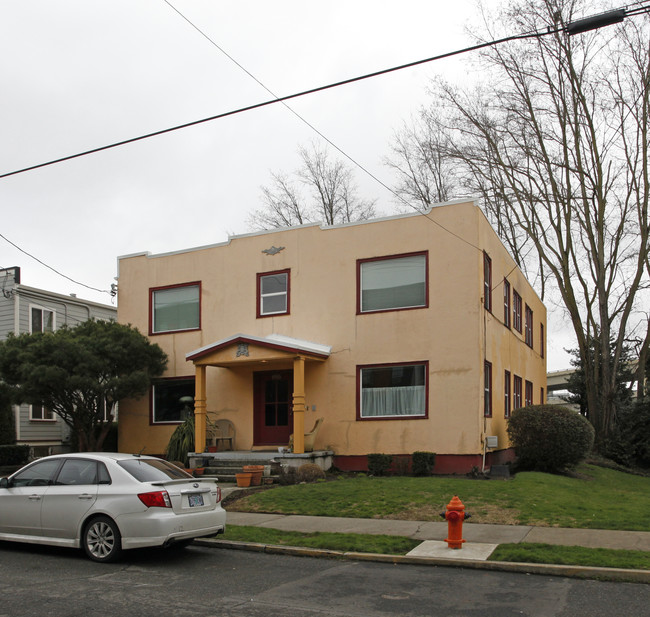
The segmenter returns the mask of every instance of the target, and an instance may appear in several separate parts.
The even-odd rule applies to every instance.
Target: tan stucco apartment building
[[[120,403],[119,449],[163,454],[170,435],[194,402],[199,444],[205,439],[204,418],[231,420],[236,428],[236,450],[273,449],[287,445],[291,432],[300,435],[322,417],[314,448],[334,451],[334,464],[341,469],[364,470],[369,452],[408,456],[417,451],[435,452],[437,473],[464,472],[487,461],[487,466],[509,459],[505,420],[514,408],[544,401],[546,385],[545,335],[546,309],[474,202],[462,201],[437,205],[424,214],[416,213],[329,227],[310,225],[233,237],[224,243],[155,255],[145,253],[119,257],[118,321],[136,326],[169,354],[168,370],[145,398]],[[296,453],[304,448],[300,437],[294,444]]]

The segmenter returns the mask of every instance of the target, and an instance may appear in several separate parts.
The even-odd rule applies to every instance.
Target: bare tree
[[[521,266],[536,271],[559,295],[573,325],[585,374],[587,402],[598,439],[602,444],[616,427],[616,376],[626,343],[636,337],[640,358],[647,357],[650,338],[650,320],[639,312],[650,283],[649,223],[650,177],[648,161],[650,146],[650,20],[648,14],[636,16],[615,27],[569,36],[563,28],[569,22],[603,10],[587,0],[513,0],[500,14],[485,18],[487,40],[519,32],[541,32],[539,37],[486,48],[482,55],[482,74],[488,77],[487,86],[463,90],[441,83],[436,88],[439,105],[422,113],[427,122],[443,132],[443,139],[434,133],[436,147],[457,170],[461,186],[480,196],[485,211]],[[600,354],[589,353],[589,341],[599,340]],[[643,380],[645,363],[639,362],[638,380]]]
[[[385,159],[385,164],[396,172],[398,180],[395,190],[400,199],[421,210],[426,210],[434,204],[449,201],[460,192],[460,180],[455,172],[456,165],[451,158],[446,155],[449,136],[446,130],[440,126],[439,118],[436,114],[436,107],[433,106],[409,123],[405,123],[395,135],[391,148],[393,154]]]
[[[294,173],[295,182],[282,173],[272,173],[272,185],[261,189],[265,205],[251,214],[248,219],[248,224],[255,229],[266,229],[299,225],[312,222],[321,222],[330,225],[369,219],[376,216],[374,201],[369,201],[358,198],[352,170],[339,160],[332,160],[327,150],[312,143],[311,148],[299,147],[299,154],[302,161],[301,167]]]

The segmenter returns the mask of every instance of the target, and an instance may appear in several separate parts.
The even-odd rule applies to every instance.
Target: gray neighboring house
[[[117,319],[117,307],[80,299],[72,295],[68,296],[22,285],[20,281],[20,267],[0,269],[0,341],[6,339],[9,333],[20,334],[41,331],[53,331],[65,325],[73,326],[91,318],[102,320]],[[30,445],[33,458],[67,450],[69,441],[70,431],[68,427],[58,416],[42,406],[32,405],[14,406],[17,443]]]

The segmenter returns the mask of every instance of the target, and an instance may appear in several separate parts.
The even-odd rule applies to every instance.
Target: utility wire
[[[102,293],[110,294],[112,292],[96,288],[77,281],[60,272],[51,266],[26,251],[3,235],[0,233],[0,238],[1,238],[18,250],[36,261],[45,267],[51,270],[58,275],[82,287],[95,291]]]
[[[0,179],[27,172],[154,137],[263,107],[316,93],[431,62],[515,40],[522,40],[550,35],[564,30],[571,35],[622,21],[626,16],[649,13],[650,7],[644,6],[637,2],[634,9],[620,9],[581,20],[563,27],[509,36],[412,62],[381,70],[281,97],[277,96],[253,75],[235,60],[166,0],[167,4],[200,33],[272,95],[273,99],[216,115],[117,142],[9,172],[0,174]],[[347,158],[381,185],[410,206],[403,198],[346,153],[292,109],[285,104],[287,108]],[[1,234],[0,237],[17,249],[64,278],[85,288],[102,293],[112,293],[79,282],[65,275],[29,253]],[[481,250],[470,242],[447,229],[423,213],[432,222],[438,225],[462,241],[477,249]]]
[[[202,30],[167,0],[162,0],[193,28],[198,32],[239,68],[249,76],[302,122],[312,130],[364,173],[384,188],[396,198],[408,207],[414,209],[434,224],[453,236],[477,250],[482,250],[470,242],[444,226],[438,221],[431,218],[428,213],[420,210],[384,182],[325,135],[317,128],[295,110],[287,104],[285,100],[280,99],[275,93],[218,44]]]
[[[0,179],[93,154],[169,133],[205,123],[261,108],[285,101],[309,95],[409,68],[496,45],[506,42],[544,36],[558,32],[564,28],[558,28],[540,32],[536,32],[514,35],[449,52],[428,58],[358,76],[284,96],[240,108],[142,135],[137,137],[127,139],[81,152],[9,172],[0,174]]]

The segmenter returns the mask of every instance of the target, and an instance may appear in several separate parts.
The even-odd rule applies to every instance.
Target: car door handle
[[[86,493],[85,494],[81,494],[77,496],[79,497],[77,498],[87,500],[93,499],[94,496],[90,494]]]
[[[36,494],[33,494],[28,496],[28,499],[33,501],[37,501],[41,499],[41,496]]]

